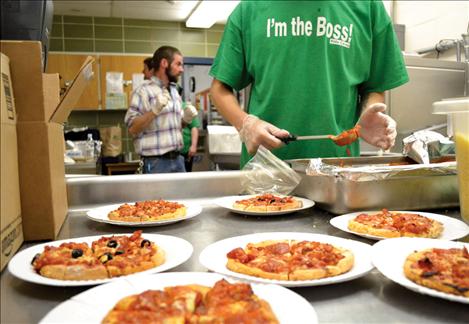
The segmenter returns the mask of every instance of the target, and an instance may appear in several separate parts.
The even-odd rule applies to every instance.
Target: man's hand
[[[189,102],[188,101],[185,108],[183,111],[183,118],[182,116],[183,121],[187,124],[190,124],[194,118],[198,115],[197,109]]]
[[[163,109],[168,103],[171,99],[171,97],[169,92],[165,87],[161,92],[156,95],[156,100],[155,104],[151,106],[152,111],[155,115],[159,115]]]
[[[396,128],[396,122],[390,117],[383,112],[386,110],[386,105],[382,103],[375,103],[366,108],[359,119],[358,123],[361,127],[360,132],[360,137],[364,139],[367,143],[386,150],[390,148],[394,145],[397,133]]]
[[[188,156],[191,158],[195,156],[197,152],[197,147],[192,145],[191,145],[188,152]]]
[[[241,129],[239,130],[239,134],[241,139],[245,144],[249,154],[254,154],[257,150],[260,144],[269,149],[277,148],[283,145],[283,143],[279,138],[283,138],[289,136],[289,132],[285,130],[277,128],[271,124],[260,119],[253,115],[247,115],[244,119]]]

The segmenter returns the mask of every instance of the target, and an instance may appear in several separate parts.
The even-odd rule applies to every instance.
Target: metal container
[[[312,174],[309,170],[311,159],[289,161],[293,169],[302,176],[302,180],[295,190],[295,195],[306,197],[315,201],[319,207],[335,214],[341,214],[355,211],[368,210],[375,210],[385,208],[395,210],[418,210],[459,206],[457,175],[455,169],[455,161],[449,168],[447,163],[432,163],[425,165],[416,165],[409,159],[403,156],[384,156],[382,157],[334,158],[314,159],[321,161],[322,165],[330,168],[331,172]]]

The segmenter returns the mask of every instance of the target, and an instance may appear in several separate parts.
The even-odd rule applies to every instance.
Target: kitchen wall
[[[224,25],[216,25],[209,29],[190,29],[185,27],[184,23],[163,21],[134,19],[94,17],[70,16],[54,15],[50,47],[50,51],[109,53],[136,54],[152,54],[160,45],[170,45],[179,48],[185,56],[208,57],[213,57],[216,53],[223,31]]]
[[[409,52],[433,46],[443,39],[461,39],[461,34],[467,32],[469,17],[469,1],[394,1],[393,11],[394,23],[398,24],[402,24],[406,26],[406,30],[405,51]],[[456,60],[455,48],[444,53],[440,54],[440,59],[449,60]],[[427,56],[430,57],[436,57],[436,53]],[[462,60],[465,60],[463,55]]]

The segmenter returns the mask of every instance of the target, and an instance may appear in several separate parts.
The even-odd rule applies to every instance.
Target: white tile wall
[[[394,23],[406,25],[405,46],[406,51],[414,51],[423,48],[433,46],[439,41],[443,39],[460,39],[462,33],[467,32],[469,20],[469,1],[394,1]],[[441,55],[441,59],[455,60],[455,51],[451,50]]]

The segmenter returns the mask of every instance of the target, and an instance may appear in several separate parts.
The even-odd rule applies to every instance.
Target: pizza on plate
[[[131,236],[121,235],[115,235],[108,237],[103,237],[92,242],[91,246],[86,243],[81,243],[69,242],[63,243],[58,246],[46,246],[43,252],[36,255],[31,262],[34,270],[42,276],[54,279],[65,280],[90,280],[111,278],[143,271],[161,265],[165,260],[165,252],[153,242],[143,238],[140,231],[135,231]]]
[[[404,265],[404,273],[406,277],[420,285],[443,292],[460,296],[469,297],[469,254],[466,247],[460,248],[451,248],[447,249],[437,248],[431,248],[413,252],[406,259]]]
[[[154,200],[140,201],[133,204],[123,204],[113,211],[109,212],[108,219],[126,222],[143,222],[164,220],[180,218],[184,217],[186,214],[186,206],[180,203],[163,200]]]
[[[245,283],[230,283],[223,279],[215,283],[213,287],[198,285],[184,285],[165,288],[161,290],[148,290],[138,294],[125,297],[119,301],[103,320],[103,324],[126,323],[245,323],[261,323],[270,324],[279,323],[268,302],[255,295],[250,285]]]
[[[227,253],[227,268],[232,271],[262,278],[278,280],[312,280],[335,276],[349,271],[352,267],[354,263],[354,257],[352,252],[346,249],[326,243],[311,241],[285,240],[267,240],[256,243],[249,243],[243,248],[239,247],[234,249]]]
[[[439,237],[443,231],[443,224],[431,218],[417,214],[401,212],[392,212],[382,208],[382,211],[377,213],[363,213],[358,215],[348,222],[348,229],[354,232],[359,233],[372,235],[385,238],[404,237],[412,237],[435,238]]]
[[[259,195],[246,199],[238,200],[234,202],[233,207],[234,209],[253,212],[264,212],[279,211],[295,209],[302,207],[302,201],[298,200],[291,196],[278,196],[268,193],[266,194]]]

